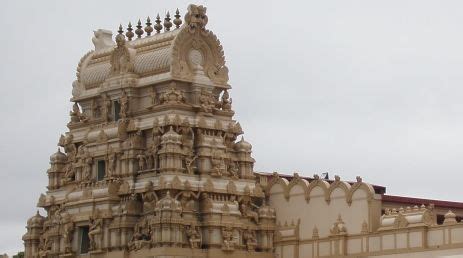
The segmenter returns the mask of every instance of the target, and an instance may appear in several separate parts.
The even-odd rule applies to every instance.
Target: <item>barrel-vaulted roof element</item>
[[[116,38],[125,41],[125,46],[131,55],[130,59],[133,73],[137,78],[135,84],[140,86],[167,80],[193,81],[200,80],[204,83],[210,82],[219,87],[228,88],[228,69],[225,64],[225,59],[222,46],[216,36],[210,31],[205,28],[208,21],[205,7],[190,5],[185,16],[185,22],[180,26],[181,21],[178,12],[174,21],[178,28],[171,29],[172,23],[164,21],[164,32],[161,32],[162,26],[158,17],[154,26],[156,32],[151,34],[152,29],[149,17],[144,31],[139,21],[139,29],[134,31],[138,36],[135,37],[130,24],[125,35],[121,25]],[[73,100],[83,99],[99,93],[99,89],[103,87],[106,80],[112,76],[112,70],[111,59],[118,46],[113,40],[111,31],[101,29],[94,32],[93,42],[96,47],[82,57],[77,68],[77,79],[73,84]]]

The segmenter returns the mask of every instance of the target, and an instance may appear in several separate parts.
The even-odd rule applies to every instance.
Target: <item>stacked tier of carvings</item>
[[[213,116],[218,110],[232,114],[231,107],[232,101],[226,88],[213,92],[208,88],[203,88],[195,98],[199,101],[189,103],[183,90],[176,87],[176,83],[172,82],[169,88],[157,91],[155,87],[150,88],[151,105],[144,109],[153,110],[158,106],[179,105],[191,106],[200,118],[186,117],[182,120],[178,114],[165,115],[160,122],[158,117],[154,118],[152,128],[135,128],[133,97],[133,81],[119,90],[120,118],[117,122],[117,136],[111,139],[102,128],[111,126],[111,112],[114,99],[104,92],[98,97],[91,99],[91,107],[83,110],[76,101],[71,112],[70,132],[60,137],[59,144],[64,150],[64,154],[60,150],[51,157],[51,168],[48,172],[50,180],[48,188],[69,191],[64,199],[56,200],[53,194],[39,197],[39,205],[47,210],[48,215],[45,219],[38,213],[28,221],[28,232],[23,237],[29,257],[46,257],[61,254],[67,256],[73,256],[73,237],[78,226],[88,226],[89,250],[99,252],[115,245],[108,242],[111,232],[120,232],[116,247],[131,251],[159,246],[177,246],[195,248],[217,245],[211,234],[214,227],[221,232],[221,249],[228,252],[237,249],[252,251],[271,251],[273,247],[273,236],[276,212],[266,204],[263,192],[259,185],[255,183],[252,192],[248,185],[240,193],[234,181],[255,179],[252,169],[254,161],[251,157],[251,145],[243,140],[236,142],[237,136],[243,133],[240,124],[230,120],[227,127],[217,118],[211,129],[204,116]],[[100,211],[94,204],[91,216],[70,212],[76,203],[67,202],[69,193],[80,192],[79,206],[94,202],[92,188],[96,179],[92,174],[95,160],[94,146],[106,146],[105,162],[107,167],[102,187],[108,187],[108,194],[114,201],[109,209]],[[116,45],[110,57],[111,72],[110,77],[133,74],[135,50],[128,47],[121,29],[116,37]],[[182,185],[177,175],[170,184],[166,184],[162,176],[164,172],[188,175],[202,174],[229,180],[226,191],[216,189],[210,177],[203,186],[193,190],[187,179]],[[191,5],[185,19],[187,32],[212,35],[205,27],[207,20],[204,7]],[[93,142],[86,136],[84,140],[75,140],[71,129],[80,126],[96,129],[89,122],[101,123],[98,138]],[[154,187],[152,181],[148,182],[142,191],[136,191],[128,183],[139,175],[148,173],[159,176],[158,186]],[[216,76],[227,71],[224,64],[218,64],[219,70],[207,76]],[[122,159],[133,166],[122,166]],[[216,221],[215,214],[221,214],[221,221]],[[197,59],[196,66],[200,66],[203,61]],[[204,234],[208,234],[204,241]]]

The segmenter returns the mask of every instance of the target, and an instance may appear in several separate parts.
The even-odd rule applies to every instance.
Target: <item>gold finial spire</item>
[[[152,25],[149,15],[147,18],[146,24],[145,22],[146,26],[144,29],[147,34],[147,36],[150,36],[153,31],[153,27],[150,25]]]
[[[168,11],[164,20],[164,25],[163,23],[165,30],[166,31],[170,31],[170,29],[172,26],[171,17],[170,19],[170,14]]]
[[[179,18],[181,17],[179,11],[177,7],[176,12],[175,16],[174,14],[175,19],[173,21],[174,25],[175,23],[176,28],[179,28],[182,23],[182,20]]]
[[[158,13],[155,21],[156,25],[155,23],[154,28],[156,31],[156,33],[161,33],[159,32],[163,29],[162,28],[160,17]]]
[[[143,28],[141,24],[141,22],[139,18],[136,28],[137,27],[136,31],[135,29],[135,33],[137,36],[137,38],[141,38],[141,36],[142,36],[144,32],[142,28]]]
[[[131,22],[129,22],[127,29],[126,35],[129,41],[131,41],[134,35],[133,31],[132,33],[133,30]]]

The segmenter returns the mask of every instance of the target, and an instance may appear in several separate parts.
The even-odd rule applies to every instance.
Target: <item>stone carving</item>
[[[154,87],[152,87],[150,91],[150,98],[151,104],[148,108],[148,109],[152,109],[154,107],[158,104],[157,101],[157,96],[156,91]]]
[[[141,219],[135,226],[135,230],[130,242],[128,243],[129,249],[130,250],[139,250],[144,247],[150,245],[151,241],[151,232],[148,226],[148,222],[145,218],[141,218]]]
[[[200,247],[201,243],[201,239],[199,231],[197,226],[191,225],[189,227],[188,225],[186,231],[188,240],[191,248],[196,249]]]
[[[232,227],[230,226],[226,226],[222,227],[222,239],[223,241],[222,250],[229,251],[230,251],[234,250],[236,242],[236,240],[234,236],[234,232]]]
[[[73,105],[72,110],[73,111],[70,111],[71,122],[73,123],[84,122],[88,121],[88,118],[83,114],[82,114],[78,105],[76,101]]]
[[[94,31],[94,36],[92,39],[92,43],[94,44],[95,50],[96,51],[98,51],[114,46],[114,42],[112,40],[112,32],[108,30],[101,29],[97,29],[99,30]]]
[[[331,235],[343,235],[347,234],[347,230],[343,221],[340,214],[339,214],[337,219],[335,223],[334,221],[332,228],[331,226],[330,231]]]
[[[108,165],[108,175],[106,175],[110,178],[114,176],[116,172],[117,160],[117,154],[110,148],[108,151],[107,157]]]
[[[192,33],[196,32],[197,30],[201,31],[205,31],[205,27],[208,22],[208,18],[206,14],[206,12],[207,8],[201,5],[199,6],[191,4],[188,8],[188,12],[186,14],[184,19],[186,23],[189,27],[189,31]]]
[[[238,172],[239,174],[238,166],[237,168],[236,162],[233,162],[233,161],[229,163],[228,168],[228,173],[232,178],[237,179],[239,178]]]
[[[63,183],[75,181],[75,166],[74,168],[73,163],[69,162],[65,167],[65,174],[63,179]]]
[[[194,139],[193,140],[194,134],[193,130],[191,127],[187,119],[184,119],[184,120],[181,125],[178,129],[178,133],[182,136],[182,147],[186,148],[185,149],[185,152],[191,152],[193,147]]]
[[[126,41],[124,35],[118,34],[116,37],[116,47],[111,55],[110,60],[111,70],[110,75],[117,75],[126,73],[130,73],[134,71],[134,62],[135,50],[129,49],[126,45]]]
[[[211,167],[212,165],[211,172],[211,176],[214,176],[219,177],[223,175],[226,172],[224,166],[224,160],[222,156],[220,151],[216,149],[215,148],[212,152],[211,161]]]
[[[231,110],[232,100],[229,96],[229,94],[227,90],[224,90],[223,94],[222,95],[221,100],[218,104],[218,107],[222,109],[222,110],[229,111]]]
[[[183,92],[179,90],[178,90],[172,85],[168,90],[161,95],[160,100],[161,104],[180,104],[185,102],[185,98]]]
[[[199,99],[200,103],[200,110],[206,113],[212,113],[214,109],[216,106],[217,102],[215,98],[212,93],[211,93],[206,90],[202,89],[201,92]]]
[[[254,251],[257,245],[256,233],[254,230],[250,230],[249,228],[243,232],[243,239],[246,245],[248,251]]]
[[[62,233],[64,245],[65,253],[71,253],[72,251],[72,245],[73,235],[75,227],[71,217],[66,211],[62,216],[61,219],[61,223],[63,228],[63,232]]]
[[[111,112],[111,106],[112,104],[110,99],[108,95],[104,94],[102,97],[103,107],[103,116],[106,122],[108,122],[110,120]]]
[[[126,118],[128,113],[129,107],[129,99],[125,91],[126,90],[123,90],[119,101],[120,103],[120,117],[122,118]]]
[[[99,250],[101,247],[101,243],[103,231],[102,232],[103,224],[103,220],[100,216],[98,210],[96,210],[96,212],[90,218],[90,224],[89,231],[88,235],[90,240],[90,250]]]
[[[145,167],[146,159],[145,155],[141,154],[138,154],[137,157],[138,163],[138,167],[139,171],[141,171],[145,170]]]
[[[257,212],[253,210],[253,207],[258,208],[258,207],[251,202],[250,198],[243,198],[241,201],[240,206],[240,210],[241,214],[245,217],[251,218],[253,220],[257,223],[259,222],[259,216]]]
[[[190,155],[185,157],[185,164],[187,172],[187,173],[191,175],[194,174],[195,164],[195,160],[196,160],[198,156],[197,155],[195,156]]]
[[[84,181],[88,181],[91,179],[92,175],[92,171],[93,159],[88,152],[85,152],[83,159],[85,163],[84,164],[82,179]]]

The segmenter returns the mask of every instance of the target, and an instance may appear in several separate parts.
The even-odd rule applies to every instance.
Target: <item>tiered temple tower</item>
[[[136,26],[129,25],[125,32],[121,25],[113,43],[111,31],[97,30],[93,39],[95,49],[84,55],[77,68],[77,79],[73,84],[72,96],[73,107],[70,113],[69,131],[60,137],[58,151],[50,157],[48,192],[40,196],[38,205],[47,211],[45,218],[37,214],[28,221],[27,232],[24,236],[26,257],[75,257],[83,255],[100,257],[272,257],[275,222],[275,211],[267,205],[262,188],[256,180],[253,170],[254,160],[251,156],[251,145],[239,137],[243,132],[239,123],[233,120],[232,100],[229,95],[228,72],[222,47],[216,36],[205,27],[208,22],[205,6],[190,5],[182,22],[178,9],[172,19],[168,13],[162,22],[158,14],[153,26],[149,17],[144,26],[139,20]]]

